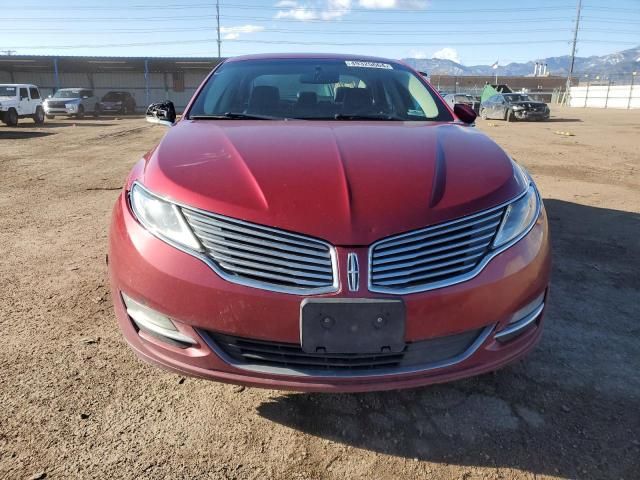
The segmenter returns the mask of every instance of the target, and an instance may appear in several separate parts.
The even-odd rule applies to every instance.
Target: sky
[[[383,56],[391,58],[445,58],[467,65],[520,62],[569,54],[576,16],[577,0],[544,0],[513,2],[484,0],[220,0],[220,23],[222,56],[276,52],[328,52]],[[86,1],[1,0],[0,8],[3,27],[0,31],[0,55],[6,49],[19,54],[121,56],[217,56],[216,0],[136,0]],[[583,0],[577,55],[584,56],[608,54],[640,45],[640,0]]]

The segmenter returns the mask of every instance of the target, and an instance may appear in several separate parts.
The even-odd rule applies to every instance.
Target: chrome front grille
[[[257,372],[304,376],[359,376],[397,374],[428,370],[452,365],[470,357],[484,341],[492,330],[493,326],[472,330],[448,336],[408,343],[404,351],[399,353],[355,354],[339,354],[305,353],[299,344],[268,341],[238,337],[201,330],[199,332],[207,342],[225,361],[238,368]]]
[[[506,207],[500,207],[449,222],[387,238],[373,244],[369,252],[370,258],[369,286],[371,291],[396,294],[418,292],[446,286],[466,280],[474,274],[489,251],[491,243],[496,234]]]
[[[236,283],[286,293],[312,294],[327,293],[337,290],[337,270],[334,250],[332,246],[320,240],[219,215],[183,207],[181,209],[186,220],[205,249],[207,257],[212,261],[212,265],[223,278]]]

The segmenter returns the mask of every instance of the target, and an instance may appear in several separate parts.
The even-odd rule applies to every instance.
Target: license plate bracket
[[[300,324],[301,346],[304,353],[357,354],[397,353],[403,351],[406,345],[404,340],[405,332],[405,306],[401,300],[389,299],[357,299],[349,298],[329,299],[325,298],[317,299],[307,298],[301,304]]]

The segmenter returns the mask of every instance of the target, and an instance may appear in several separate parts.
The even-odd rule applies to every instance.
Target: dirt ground
[[[550,123],[478,122],[482,129],[532,172],[543,194],[551,222],[554,257],[552,292],[543,341],[529,357],[496,373],[441,386],[377,394],[300,394],[238,387],[182,377],[142,364],[127,347],[117,328],[107,284],[105,258],[110,211],[128,170],[164,133],[163,127],[148,125],[142,119],[52,120],[40,129],[25,119],[17,129],[0,126],[0,441],[0,478],[39,478],[388,479],[413,478],[446,479],[547,479],[551,478],[640,479],[640,111],[554,109]],[[570,131],[574,136],[558,135],[557,131]]]

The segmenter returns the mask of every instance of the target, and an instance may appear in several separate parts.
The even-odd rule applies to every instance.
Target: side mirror
[[[165,125],[168,126],[173,126],[176,121],[176,113],[174,104],[170,101],[166,101],[164,102],[151,104],[147,109],[146,114],[146,118],[147,122]]]
[[[477,116],[473,108],[468,105],[464,104],[454,104],[454,112],[458,119],[467,124],[473,124]]]

